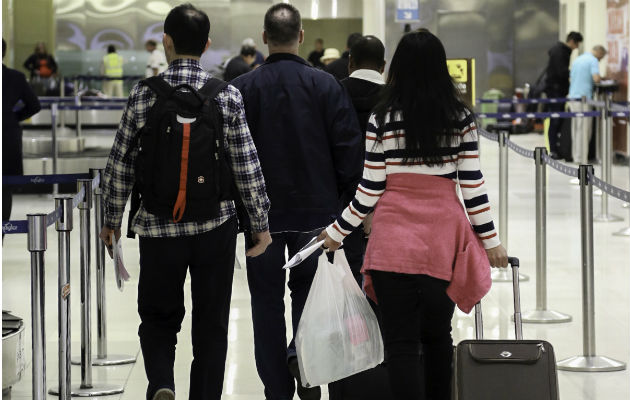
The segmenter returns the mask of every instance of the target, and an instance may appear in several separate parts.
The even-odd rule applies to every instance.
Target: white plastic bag
[[[318,267],[299,324],[296,337],[296,345],[301,381],[305,387],[319,386],[336,381],[374,367],[381,363],[384,358],[383,344],[377,319],[367,300],[354,279],[343,251],[336,251],[334,258],[334,265],[330,263],[325,254],[320,255]]]

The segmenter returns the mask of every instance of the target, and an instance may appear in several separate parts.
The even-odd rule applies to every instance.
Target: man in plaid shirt
[[[135,216],[131,216],[133,229],[140,237],[140,273],[138,291],[138,309],[141,320],[139,332],[148,382],[147,399],[161,400],[174,399],[174,382],[173,369],[177,336],[185,313],[183,287],[188,269],[190,270],[193,308],[192,327],[193,360],[190,377],[190,399],[221,399],[227,346],[228,322],[237,233],[236,211],[232,201],[221,202],[219,218],[205,221],[178,223],[151,214],[141,205]],[[226,86],[215,99],[222,114],[227,156],[239,192],[249,216],[254,245],[246,254],[252,258],[262,254],[271,242],[267,216],[270,206],[258,157],[245,117],[241,94],[232,86]],[[142,81],[133,88],[119,126],[104,175],[103,199],[105,210],[105,225],[100,235],[111,252],[111,235],[119,238],[123,212],[134,183],[135,160],[138,154],[137,137],[141,128],[145,125],[150,108],[155,102],[156,96]],[[203,71],[199,63],[200,56],[210,45],[209,35],[210,23],[207,15],[188,3],[172,9],[165,21],[163,42],[170,67],[160,76],[173,86],[185,83],[199,89],[210,79],[210,75]]]

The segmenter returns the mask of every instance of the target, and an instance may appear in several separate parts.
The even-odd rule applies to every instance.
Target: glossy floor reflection
[[[557,360],[580,354],[582,350],[579,189],[569,183],[570,179],[551,169],[548,174],[548,308],[570,314],[573,322],[560,324],[525,324],[523,337],[545,339],[554,344]],[[610,198],[610,211],[625,218],[623,223],[595,223],[595,265],[597,353],[625,362],[630,362],[630,239],[611,234],[628,225],[628,210],[621,208],[621,201]],[[534,166],[532,161],[510,152],[509,211],[509,252],[521,259],[522,272],[530,276],[531,280],[520,285],[523,311],[536,308],[535,263]],[[254,364],[251,315],[245,270],[241,269],[235,272],[224,393],[223,400],[260,400],[264,398]],[[13,388],[12,399],[31,399],[30,344],[30,272],[25,235],[8,235],[4,241],[2,259],[2,294],[3,308],[23,317],[29,328],[26,337],[28,368],[20,383]],[[136,289],[138,270],[138,241],[125,239],[123,246],[126,263],[132,277],[122,293],[117,290],[108,264],[107,301],[109,348],[110,353],[134,354],[140,352],[137,338]],[[561,398],[572,400],[613,400],[630,398],[630,371],[603,373],[558,372]],[[56,259],[57,233],[49,227],[46,260],[46,304],[47,380],[49,387],[57,384],[57,263]],[[514,330],[509,318],[512,312],[511,284],[496,283],[483,303],[486,338],[514,338]],[[125,393],[108,399],[140,400],[144,398],[146,381],[141,354],[136,364],[117,367],[93,367],[94,383],[105,382],[125,386]],[[187,399],[189,366],[192,356],[189,337],[191,319],[187,314],[180,336],[175,371],[178,399]],[[72,324],[73,354],[77,355],[80,347],[79,280],[79,236],[76,228],[72,234]],[[482,138],[481,149],[482,165],[496,219],[498,212],[498,155],[496,144]],[[27,212],[50,211],[53,203],[49,197],[29,195],[15,197],[13,219],[23,219]],[[455,341],[474,337],[473,316],[457,312],[452,323]],[[540,135],[513,136],[514,141],[530,149],[543,143]],[[628,188],[628,168],[613,167],[614,184],[623,188]],[[72,381],[78,384],[80,379],[80,367],[72,367]],[[239,263],[244,266],[243,241],[239,240]],[[595,214],[600,208],[600,199],[594,198]],[[190,311],[189,286],[186,301]]]

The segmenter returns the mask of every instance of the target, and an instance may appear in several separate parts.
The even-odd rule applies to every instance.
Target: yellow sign
[[[468,81],[468,60],[464,59],[448,59],[447,62],[448,71],[451,76],[456,82],[460,82],[464,83]]]

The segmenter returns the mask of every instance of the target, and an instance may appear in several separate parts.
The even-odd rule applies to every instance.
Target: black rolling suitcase
[[[559,157],[568,160],[572,160],[572,137],[571,118],[563,118],[561,128],[559,135],[557,147],[557,153]]]
[[[519,262],[517,258],[510,258],[513,275],[516,340],[482,340],[483,328],[480,302],[475,308],[476,335],[478,340],[466,340],[458,343],[456,355],[456,383],[458,400],[558,400],[558,392],[556,362],[553,348],[549,342],[541,340],[522,340],[522,331],[519,284]]]

